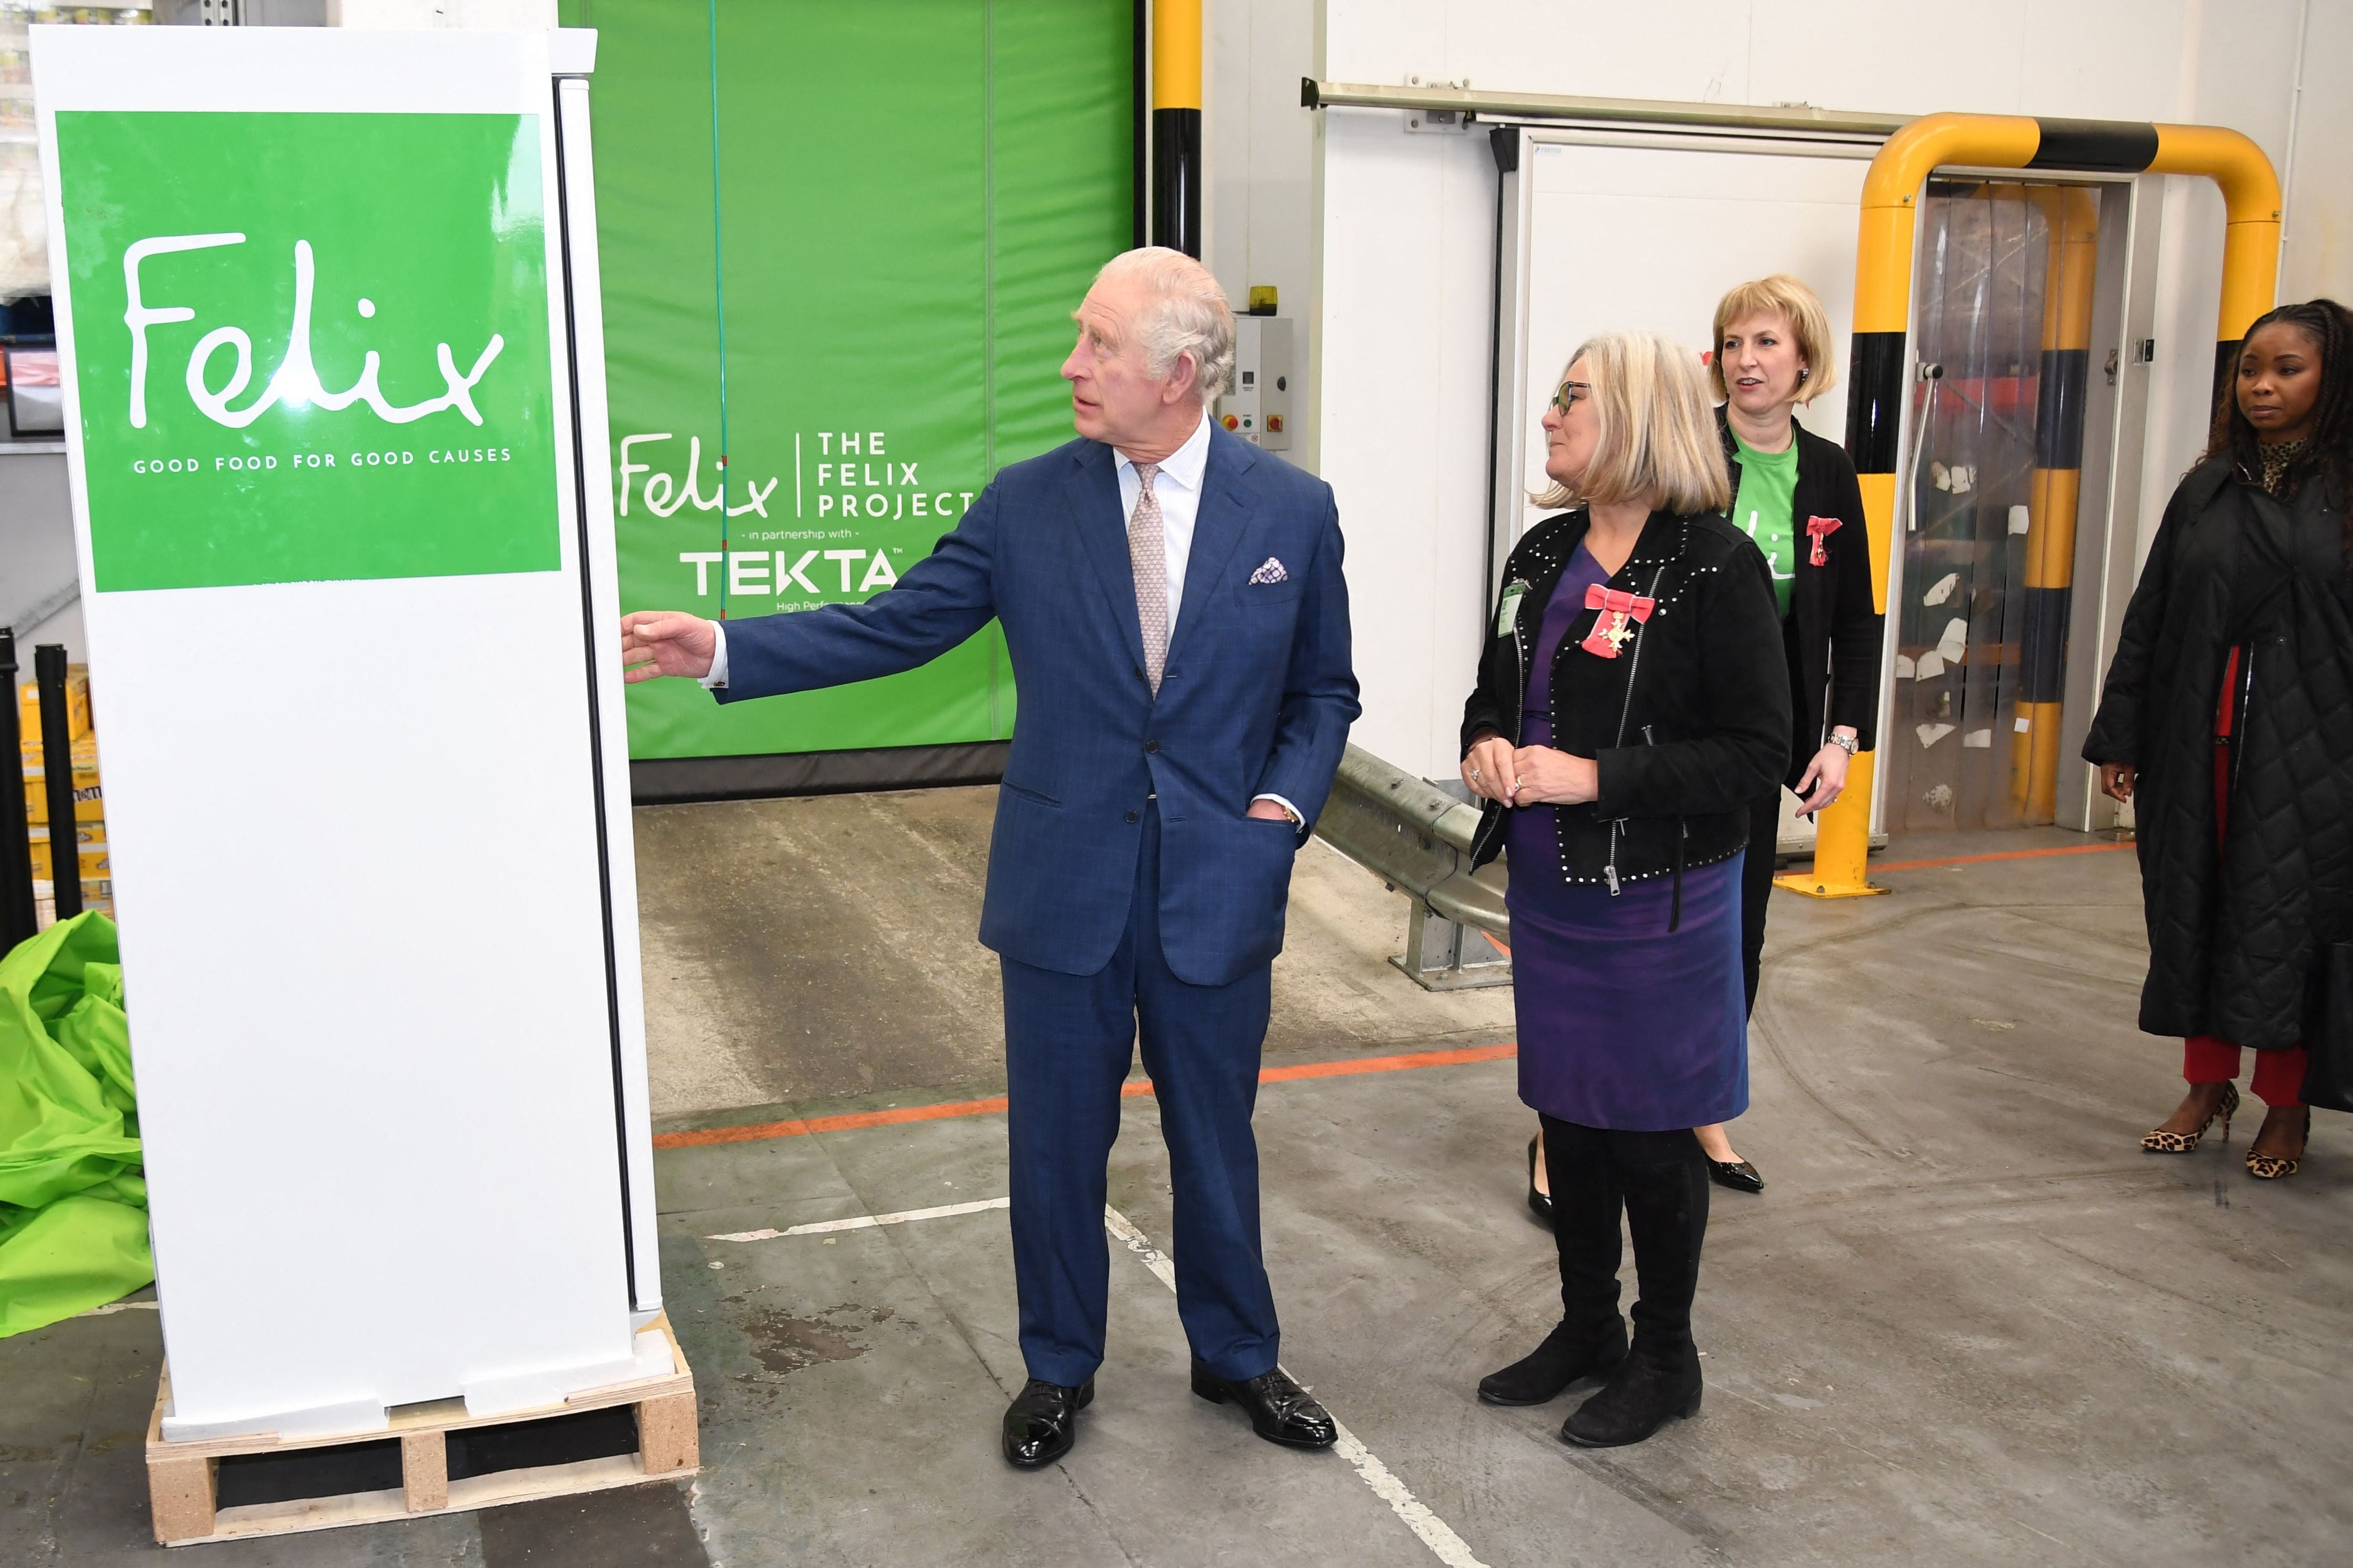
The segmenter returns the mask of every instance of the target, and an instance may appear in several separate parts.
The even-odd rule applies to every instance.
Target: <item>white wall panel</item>
[[[1523,169],[1535,182],[1530,205],[1527,375],[1515,413],[1526,443],[1520,475],[1524,490],[1547,486],[1535,425],[1577,343],[1599,332],[1628,329],[1664,332],[1699,353],[1708,347],[1714,304],[1729,287],[1750,279],[1782,270],[1803,279],[1822,296],[1835,332],[1829,356],[1840,383],[1800,414],[1806,426],[1834,440],[1843,440],[1848,331],[1852,311],[1854,247],[1846,228],[1859,203],[1867,162],[1860,157],[1798,156],[1618,145],[1537,144],[1530,147]],[[1542,513],[1523,500],[1514,534]]]
[[[2287,179],[2287,232],[2281,289],[2283,299],[2302,300],[2322,295],[2353,302],[2353,97],[2343,87],[2348,62],[2353,62],[2353,0],[2315,0],[2308,9],[2301,47],[2302,87],[2294,102],[2295,132]]]
[[[1452,739],[1477,643],[1485,491],[1487,374],[1491,267],[1488,245],[1455,243],[1464,230],[1484,237],[1492,226],[1494,174],[1484,137],[1406,136],[1397,115],[1333,110],[1325,131],[1327,232],[1379,233],[1379,243],[1327,249],[1323,267],[1321,470],[1334,483],[1346,540],[1357,670],[1366,699],[1355,742],[1409,768],[1451,767]],[[1398,213],[1419,214],[1416,223],[1393,222]]]

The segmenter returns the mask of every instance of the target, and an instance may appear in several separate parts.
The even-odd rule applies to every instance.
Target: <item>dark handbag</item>
[[[2309,1059],[2300,1097],[2308,1104],[2328,1109],[2353,1111],[2353,942],[2323,942],[2318,957],[2315,1005],[2309,1012],[2306,1044]]]

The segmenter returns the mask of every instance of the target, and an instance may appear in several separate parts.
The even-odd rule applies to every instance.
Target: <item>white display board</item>
[[[1505,234],[1499,407],[1507,411],[1499,436],[1494,559],[1496,571],[1521,533],[1544,514],[1528,498],[1549,486],[1537,422],[1578,342],[1605,331],[1662,331],[1700,353],[1709,350],[1715,301],[1737,283],[1781,272],[1801,279],[1820,296],[1831,326],[1837,384],[1799,412],[1804,426],[1834,443],[1843,443],[1860,194],[1877,141],[1816,141],[1571,131],[1524,131],[1517,171],[1504,180]],[[1810,844],[1814,824],[1793,816],[1795,798],[1784,791],[1781,840],[1786,848]]]
[[[593,34],[34,27],[31,44],[66,387],[73,500],[173,1402],[166,1436],[367,1430],[394,1405],[463,1394],[478,1413],[517,1408],[634,1374],[637,1329],[659,1302],[609,498],[580,479],[607,467],[585,86]]]

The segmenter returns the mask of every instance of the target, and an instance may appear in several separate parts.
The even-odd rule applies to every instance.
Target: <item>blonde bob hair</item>
[[[1827,313],[1818,295],[1806,283],[1785,273],[1739,284],[1725,293],[1715,309],[1707,372],[1717,399],[1730,400],[1721,364],[1725,334],[1733,324],[1757,315],[1778,316],[1788,326],[1808,373],[1800,383],[1797,403],[1804,405],[1831,389],[1838,382],[1832,354],[1833,340]]]
[[[1533,498],[1538,506],[1554,510],[1578,503],[1614,504],[1657,495],[1657,505],[1676,515],[1726,510],[1733,500],[1724,453],[1696,357],[1688,348],[1660,333],[1623,331],[1587,340],[1569,359],[1571,366],[1584,360],[1599,434],[1591,460],[1572,483],[1556,483]]]

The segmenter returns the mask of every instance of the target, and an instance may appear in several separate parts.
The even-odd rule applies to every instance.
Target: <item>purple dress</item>
[[[1520,1090],[1524,1102],[1547,1115],[1588,1127],[1660,1131],[1730,1121],[1745,1111],[1748,1100],[1745,1001],[1740,944],[1739,857],[1684,871],[1680,927],[1670,932],[1672,875],[1624,882],[1614,898],[1603,884],[1569,884],[1561,878],[1556,807],[1542,805],[1511,810],[1506,829]],[[1525,690],[1520,744],[1551,745],[1550,683],[1554,657],[1583,610],[1587,587],[1609,577],[1581,543],[1547,603]],[[1568,658],[1596,657],[1572,648]]]

